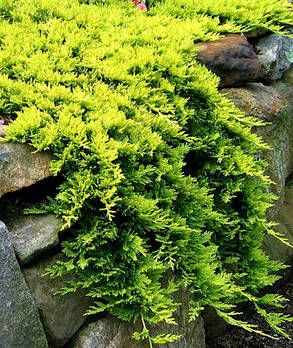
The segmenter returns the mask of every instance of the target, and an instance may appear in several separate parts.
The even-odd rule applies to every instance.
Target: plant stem
[[[149,331],[146,326],[143,315],[141,313],[141,318],[143,326],[143,329],[147,330],[148,331]],[[148,337],[150,348],[154,348],[153,347],[150,335]]]

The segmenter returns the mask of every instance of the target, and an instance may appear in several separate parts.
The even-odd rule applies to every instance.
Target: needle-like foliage
[[[54,175],[63,175],[64,180],[56,197],[51,197],[43,211],[52,211],[64,220],[64,228],[70,228],[70,237],[62,244],[66,260],[60,261],[48,271],[50,277],[75,274],[76,280],[60,291],[65,294],[83,287],[94,300],[87,314],[107,311],[124,320],[142,320],[143,330],[134,334],[135,339],[147,339],[155,343],[164,343],[178,338],[167,333],[150,338],[148,326],[163,321],[174,323],[172,315],[180,304],[173,302],[173,295],[180,287],[187,287],[192,295],[189,314],[191,320],[196,319],[203,308],[210,305],[229,323],[257,332],[257,328],[238,319],[233,307],[241,301],[250,301],[276,331],[286,336],[281,327],[282,322],[290,319],[280,313],[268,312],[266,305],[279,307],[283,299],[274,295],[258,296],[259,290],[274,283],[279,277],[273,273],[284,267],[281,263],[271,261],[261,248],[265,232],[275,234],[264,216],[273,199],[268,178],[262,175],[266,164],[257,155],[268,146],[250,130],[259,122],[245,115],[217,91],[219,79],[195,61],[194,40],[216,40],[222,33],[246,31],[260,27],[277,32],[293,21],[292,9],[286,0],[204,0],[167,0],[151,7],[150,11],[138,11],[131,3],[120,1],[93,2],[72,0],[0,0],[0,113],[15,119],[6,132],[6,140],[31,144],[39,151],[49,150],[53,156],[51,170]]]

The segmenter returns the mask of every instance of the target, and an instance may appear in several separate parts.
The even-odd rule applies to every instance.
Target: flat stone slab
[[[29,186],[51,175],[50,170],[50,166],[51,156],[47,153],[33,153],[35,149],[29,145],[10,143],[0,143],[0,197],[6,193],[16,191]]]
[[[195,44],[199,51],[196,60],[205,65],[213,72],[221,78],[220,86],[223,87],[240,86],[245,82],[259,80],[263,75],[263,67],[252,47],[245,37],[244,35],[234,34],[230,34],[213,42],[200,42]]]
[[[0,221],[0,316],[1,320],[0,331],[0,348],[14,348],[18,347],[25,348],[44,348],[48,347],[46,337],[41,323],[36,305],[23,277],[19,266],[16,259],[12,244],[9,239],[7,229],[3,222]]]
[[[84,291],[79,291],[64,296],[60,295],[55,295],[56,291],[65,286],[65,278],[50,279],[48,276],[42,276],[48,267],[52,266],[58,259],[62,259],[63,255],[58,253],[58,255],[46,257],[38,262],[38,263],[22,269],[23,274],[39,309],[44,327],[50,346],[56,348],[63,347],[74,335],[80,327],[84,324],[87,317],[84,315],[90,304],[90,298],[85,296]],[[67,280],[72,279],[68,276]]]
[[[25,215],[17,217],[14,220],[7,224],[9,232],[9,236],[11,240],[16,253],[21,264],[23,265],[28,262],[41,253],[57,245],[59,241],[58,234],[62,226],[62,222],[53,214],[48,214],[46,215]]]

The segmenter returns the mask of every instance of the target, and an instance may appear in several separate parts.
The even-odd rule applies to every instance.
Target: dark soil
[[[291,341],[276,334],[272,335],[277,338],[274,340],[266,337],[248,332],[240,328],[228,326],[223,335],[212,338],[207,337],[206,348],[293,348],[293,322],[287,323],[282,326],[292,339]],[[289,300],[284,307],[283,312],[292,316],[293,316],[293,275],[292,273],[286,284],[277,292],[285,297]],[[246,313],[246,320],[255,324],[257,324],[262,331],[271,334],[272,333],[265,321],[254,313],[252,314]]]

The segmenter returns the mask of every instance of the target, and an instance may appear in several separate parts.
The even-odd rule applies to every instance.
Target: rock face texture
[[[237,88],[223,89],[222,92],[247,114],[254,116],[262,120],[270,123],[263,127],[257,128],[255,131],[271,146],[272,150],[264,152],[261,156],[270,164],[265,173],[276,183],[271,187],[278,199],[268,213],[268,218],[275,221],[279,224],[276,228],[277,231],[282,233],[291,243],[293,239],[293,200],[292,182],[291,177],[293,170],[293,85],[291,82],[291,71],[289,71],[284,81],[275,83],[274,87],[264,85],[260,83],[249,84],[242,88]],[[293,256],[293,249],[281,243],[275,238],[271,236],[266,236],[264,243],[265,249],[272,258],[286,262]]]
[[[31,185],[45,178],[50,176],[50,156],[46,153],[33,154],[34,149],[31,146],[11,143],[7,144],[0,144],[0,197],[6,193],[16,191],[20,189]]]
[[[0,310],[0,348],[7,348],[19,347],[28,348],[44,348],[48,347],[47,340],[41,323],[36,305],[32,296],[24,280],[19,266],[16,259],[6,226],[0,220]]]
[[[234,102],[236,106],[246,113],[247,115],[251,115],[256,117],[263,121],[267,122],[271,122],[275,120],[277,116],[284,107],[287,102],[285,96],[280,93],[274,88],[270,86],[267,86],[261,83],[249,83],[244,87],[236,88],[222,89],[221,92],[226,95],[226,97]]]
[[[30,266],[23,269],[23,274],[30,290],[35,299],[37,305],[42,319],[45,331],[47,335],[50,346],[56,348],[64,346],[67,342],[84,323],[87,318],[83,315],[88,308],[90,302],[83,292],[77,292],[65,296],[55,295],[56,291],[65,286],[65,279],[51,279],[48,277],[42,277],[48,267],[52,266],[57,260],[61,258],[60,253],[55,256],[46,258]]]
[[[288,70],[292,66],[293,60],[293,39],[274,34],[270,35],[259,40],[260,41],[256,44],[256,48],[259,52],[259,60],[263,63],[264,69],[264,75],[265,79],[270,80],[276,80],[281,78],[284,72]]]
[[[262,156],[270,165],[267,170],[267,174],[275,183],[272,188],[274,193],[280,198],[271,212],[271,218],[273,219],[282,204],[284,197],[285,182],[288,175],[293,170],[291,160],[291,153],[293,148],[289,145],[290,141],[290,131],[293,130],[293,119],[290,112],[290,106],[285,96],[279,92],[276,88],[266,86],[261,83],[251,83],[242,88],[237,88],[223,89],[222,92],[225,93],[227,98],[231,100],[243,111],[248,115],[254,116],[263,121],[271,123],[263,127],[260,127],[255,130],[273,149],[262,154]]]
[[[276,230],[284,235],[291,245],[293,245],[293,180],[289,179],[286,184],[285,189],[285,195],[283,203],[279,210],[276,220],[278,223]],[[265,249],[268,253],[273,259],[280,260],[286,263],[289,263],[293,257],[293,249],[285,245],[277,240],[271,236],[267,236],[264,242]]]
[[[141,330],[138,324],[134,326],[128,323],[122,322],[110,316],[89,324],[82,330],[69,346],[71,348],[91,348],[95,347],[112,348],[149,348],[149,343],[145,341],[141,342],[138,342],[131,338],[134,330]],[[165,344],[164,347],[169,348],[205,348],[205,338],[202,318],[200,318],[193,324],[188,333],[187,340],[183,338],[176,342]],[[174,333],[178,331],[173,329]],[[155,348],[159,345],[154,345]]]
[[[49,249],[57,245],[59,241],[58,234],[62,226],[62,222],[56,218],[54,214],[50,214],[46,215],[34,215],[26,216],[26,215],[18,217],[10,223],[8,223],[9,235],[16,253],[21,264],[25,264],[44,251]]]
[[[95,347],[108,348],[149,348],[149,343],[147,340],[143,341],[135,341],[132,337],[133,331],[142,331],[142,326],[140,322],[134,324],[132,323],[123,322],[110,316],[108,316],[95,322],[90,323],[80,331],[69,345],[72,348],[91,348]],[[151,328],[150,331],[152,336],[169,332],[169,333],[183,335],[180,339],[175,342],[165,344],[164,347],[169,348],[205,348],[205,336],[202,316],[195,321],[188,323],[188,315],[187,302],[188,296],[185,291],[181,291],[176,299],[182,302],[184,307],[177,311],[175,315],[176,320],[179,324],[175,326],[174,325],[160,324]],[[160,347],[160,345],[154,345],[154,347]]]
[[[7,126],[0,124],[0,137],[4,137],[5,133],[5,127]]]
[[[245,37],[246,36],[235,34],[230,34],[216,41],[212,42],[196,43],[195,46],[199,49],[198,54],[196,59],[208,67],[212,71],[221,78],[220,86],[223,87],[239,86],[248,81],[253,81],[258,80],[263,76],[262,65],[252,47]]]

